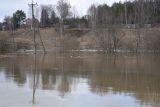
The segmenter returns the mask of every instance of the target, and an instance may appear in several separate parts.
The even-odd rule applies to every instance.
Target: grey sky
[[[13,13],[14,12],[19,9],[24,10],[27,14],[28,12],[28,3],[32,2],[30,1],[32,0],[0,0],[0,21],[2,21],[5,16],[11,16]],[[79,15],[84,15],[86,12],[89,6],[94,3],[95,4],[99,4],[108,3],[106,4],[110,5],[114,2],[123,1],[125,0],[68,0],[72,6],[75,6],[77,10]],[[58,0],[35,0],[39,5],[44,4],[51,4],[56,5],[56,4]]]

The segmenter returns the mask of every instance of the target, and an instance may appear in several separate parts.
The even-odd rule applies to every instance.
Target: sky
[[[30,0],[0,0],[0,21],[3,21],[4,17],[7,16],[11,16],[15,11],[19,9],[25,11],[25,12],[28,16],[27,12],[28,14],[28,4],[32,1]],[[70,2],[71,6],[72,6],[76,7],[76,11],[77,10],[79,15],[85,15],[87,11],[87,10],[91,4],[100,4],[107,3],[108,5],[112,5],[112,3],[122,1],[122,2],[125,0],[67,0]],[[56,5],[58,0],[33,0],[36,2],[40,5],[43,4],[47,4],[45,5],[49,4]]]

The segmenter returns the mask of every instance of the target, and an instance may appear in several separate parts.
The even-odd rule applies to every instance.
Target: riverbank
[[[73,29],[67,30],[64,33],[63,37],[59,36],[60,34],[53,28],[44,28],[39,30],[42,37],[43,42],[46,49],[46,51],[50,52],[59,51],[80,51],[84,52],[85,51],[94,52],[101,51],[99,52],[106,51],[104,52],[111,50],[114,52],[159,52],[160,48],[159,46],[160,42],[160,37],[158,36],[160,32],[159,28],[138,29],[97,29],[94,31],[88,29],[80,30]],[[11,52],[15,51],[18,52],[30,52],[34,50],[33,36],[33,32],[29,29],[19,29],[13,32],[5,31],[1,31],[0,34],[0,51],[4,51]],[[43,50],[41,42],[38,35],[36,35],[37,51],[42,51]]]

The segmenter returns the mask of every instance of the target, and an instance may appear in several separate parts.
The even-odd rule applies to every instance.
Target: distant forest
[[[140,28],[141,27],[142,27],[146,24],[155,24],[160,23],[160,1],[158,0],[133,0],[135,1],[130,1],[122,3],[121,2],[117,3],[114,3],[111,7],[106,4],[95,6],[97,5],[92,5],[89,9],[89,15],[91,20],[93,20],[96,25],[99,26],[111,24],[138,24]]]

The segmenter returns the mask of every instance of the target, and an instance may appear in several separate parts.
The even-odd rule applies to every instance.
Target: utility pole
[[[34,3],[33,0],[32,1],[32,3],[28,5],[31,6],[32,14],[32,26],[34,39],[34,46],[35,50],[34,51],[36,55],[36,41],[35,28],[35,21],[34,10],[34,6],[38,5],[36,4],[38,3]]]
[[[127,0],[126,0],[125,5],[125,20],[126,26],[128,24],[127,13]]]
[[[33,30],[33,36],[34,36],[34,48],[35,48],[35,55],[37,50],[37,45],[36,45],[36,28],[35,27],[36,27],[36,21],[35,21],[35,16],[34,16],[34,7],[39,5],[38,4],[33,2],[33,0],[32,0],[32,3],[28,5],[31,7],[31,10],[32,10],[32,30]],[[41,43],[43,47],[43,51],[44,51],[44,53],[46,53],[45,47],[43,42],[42,37],[41,38],[40,32],[38,27],[38,35],[41,41]],[[39,26],[38,26],[39,27]]]

